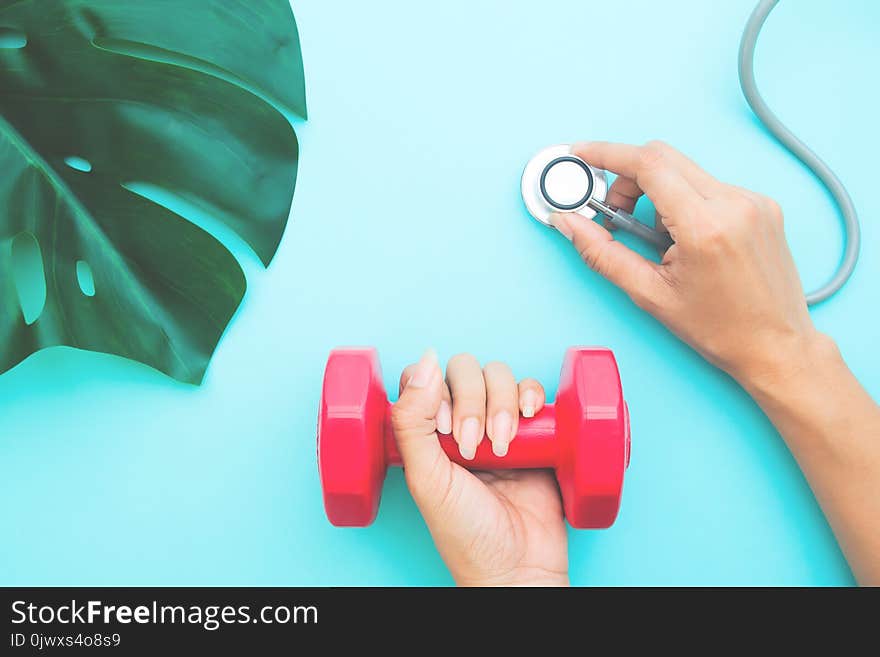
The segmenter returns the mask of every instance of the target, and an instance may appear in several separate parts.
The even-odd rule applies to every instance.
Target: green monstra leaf
[[[287,0],[0,0],[0,371],[6,371],[37,350],[58,344],[111,353],[140,361],[185,382],[199,383],[220,337],[243,297],[246,285],[239,263],[214,237],[183,218],[127,189],[133,182],[158,187],[208,212],[238,233],[268,266],[275,253],[286,225],[296,177],[298,146],[293,130],[278,108],[306,116],[303,72],[297,28]],[[21,258],[36,263],[36,274],[45,292],[45,304],[32,310],[21,300]]]

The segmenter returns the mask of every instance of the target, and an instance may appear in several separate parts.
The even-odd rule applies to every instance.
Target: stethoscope
[[[522,196],[529,213],[542,224],[552,226],[550,216],[556,212],[574,212],[590,221],[601,213],[610,223],[626,232],[636,235],[664,252],[674,243],[667,233],[657,231],[639,222],[631,214],[606,204],[608,188],[605,171],[596,168],[571,153],[568,145],[550,146],[536,154],[526,165],[522,178]],[[836,202],[842,218],[845,237],[843,256],[835,273],[821,286],[805,296],[809,306],[826,300],[842,288],[855,269],[860,249],[860,226],[857,212],[850,195],[836,174],[803,142],[776,117],[759,93],[754,76],[754,56],[757,39],[767,17],[780,0],[759,0],[749,19],[741,39],[739,53],[739,75],[742,91],[749,105],[769,132],[822,182]]]
[[[529,213],[542,224],[553,227],[549,217],[554,213],[565,212],[577,213],[587,220],[591,220],[601,213],[615,227],[639,237],[664,253],[674,242],[667,233],[655,230],[638,221],[629,213],[606,204],[608,188],[606,172],[590,165],[580,158],[572,154],[569,145],[559,144],[543,149],[528,162],[522,174],[522,196]]]

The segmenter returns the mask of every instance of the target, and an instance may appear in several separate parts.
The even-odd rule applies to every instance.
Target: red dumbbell
[[[453,437],[440,435],[439,440],[450,460],[475,470],[541,468],[555,469],[567,520],[573,528],[606,528],[613,524],[619,508],[625,469],[629,466],[630,431],[627,405],[623,398],[617,365],[611,350],[599,348],[570,348],[565,355],[555,404],[548,404],[532,419],[520,419],[518,431],[505,457],[494,456],[488,439],[482,441],[472,461],[463,460]],[[366,526],[376,518],[387,466],[402,465],[390,421],[391,407],[385,394],[377,350],[370,348],[332,350],[326,366],[318,425],[317,450],[326,513],[333,526]]]

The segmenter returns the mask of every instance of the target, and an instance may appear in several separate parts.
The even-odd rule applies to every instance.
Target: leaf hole
[[[12,259],[13,277],[21,309],[26,323],[31,326],[39,317],[45,306],[47,294],[46,281],[41,249],[34,235],[30,233],[19,233],[12,242]]]
[[[76,264],[76,273],[79,286],[83,294],[89,297],[93,297],[95,294],[95,285],[92,270],[89,264],[83,260],[79,260]]]
[[[87,173],[92,171],[92,166],[90,162],[83,158],[75,156],[66,157],[64,161],[70,168]]]
[[[20,49],[25,47],[28,43],[27,36],[22,32],[18,30],[0,26],[0,49]]]

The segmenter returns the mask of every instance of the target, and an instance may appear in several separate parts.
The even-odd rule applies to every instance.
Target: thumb
[[[405,384],[398,401],[392,408],[392,425],[410,489],[417,503],[421,502],[432,486],[438,483],[433,481],[443,469],[437,467],[438,459],[448,460],[440,445],[436,432],[435,418],[441,402],[443,381],[436,353],[428,349],[415,367],[409,381]]]
[[[577,213],[554,213],[550,218],[551,222],[574,246],[583,260],[590,268],[622,289],[640,306],[655,298],[659,283],[658,266],[614,239],[610,232],[603,227]]]

